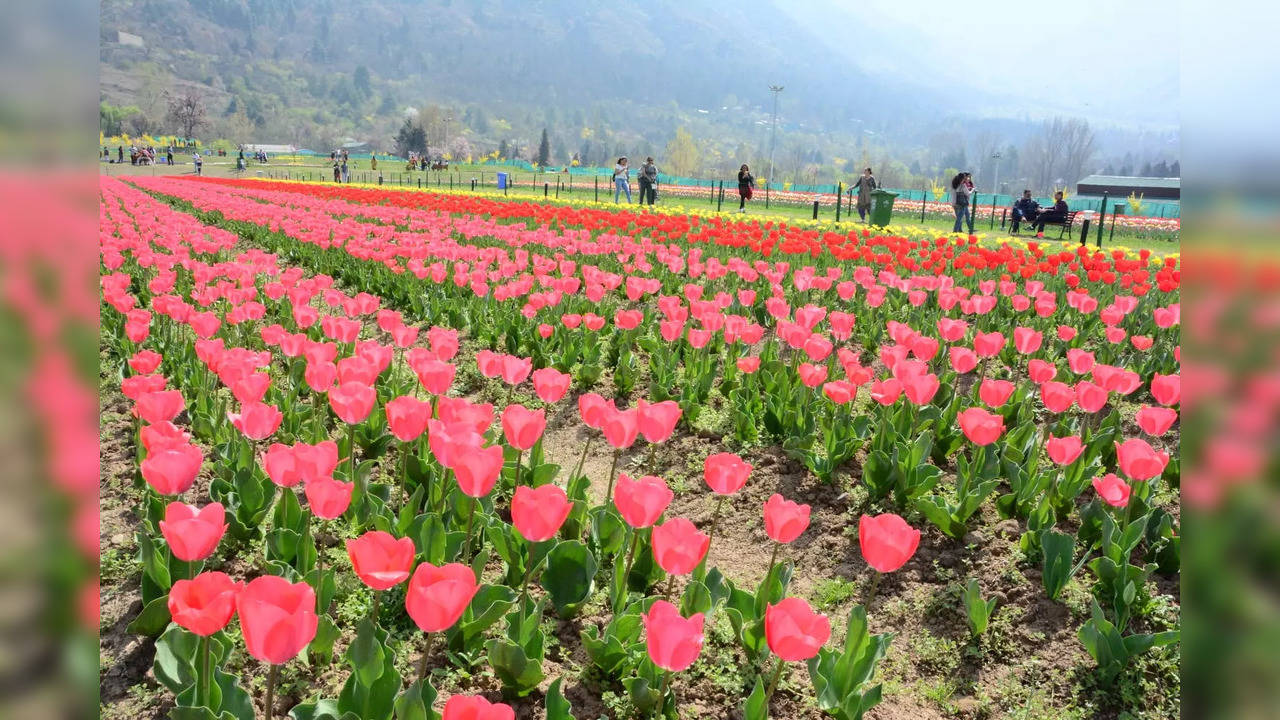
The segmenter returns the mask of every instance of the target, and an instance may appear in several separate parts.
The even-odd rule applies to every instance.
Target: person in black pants
[[[745,213],[745,205],[746,201],[751,199],[755,185],[755,180],[753,176],[750,172],[747,164],[743,164],[738,174],[738,189],[740,197],[739,213]]]
[[[1023,192],[1022,197],[1015,202],[1012,207],[1010,233],[1017,233],[1021,221],[1026,221],[1029,225],[1033,225],[1039,213],[1039,205],[1033,198],[1030,190],[1028,189]]]
[[[1037,217],[1035,223],[1036,237],[1041,239],[1044,235],[1044,227],[1048,222],[1059,223],[1064,222],[1068,213],[1068,206],[1064,199],[1064,194],[1060,191],[1054,194],[1055,202],[1053,207],[1040,213]]]
[[[658,173],[656,166],[652,157],[646,157],[645,163],[641,166],[639,175],[640,195],[640,204],[642,205],[646,203],[652,206],[656,198],[656,188]]]

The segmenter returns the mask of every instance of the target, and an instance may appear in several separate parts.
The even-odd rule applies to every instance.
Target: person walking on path
[[[349,183],[350,179],[349,170],[348,158],[344,151],[341,164],[341,175],[343,183]]]
[[[970,199],[972,192],[972,186],[969,181],[970,173],[960,172],[953,179],[951,183],[954,193],[953,206],[956,218],[952,232],[961,232],[967,220],[969,233],[972,234],[973,228],[973,221],[969,212],[970,206]]]
[[[656,199],[656,189],[658,173],[654,160],[651,156],[646,158],[645,162],[641,167],[639,176],[640,190],[640,205],[646,204],[646,197],[648,205],[652,206]]]
[[[628,204],[632,203],[631,193],[629,185],[629,174],[628,159],[625,157],[620,157],[615,166],[613,174],[613,179],[615,186],[615,204],[618,203],[620,195],[625,192]]]
[[[333,178],[335,183],[341,182],[341,169],[339,161],[336,158],[336,154],[335,152],[333,163]]]
[[[371,171],[377,171],[377,162],[376,153],[371,155],[370,166]]]
[[[857,210],[861,220],[865,222],[867,213],[869,212],[871,205],[871,193],[878,188],[878,184],[874,176],[870,167],[864,169],[863,175],[859,177],[856,182],[857,192]]]
[[[743,164],[740,169],[737,176],[740,199],[739,213],[745,213],[745,203],[752,198],[755,181],[754,177],[751,173],[747,164]]]

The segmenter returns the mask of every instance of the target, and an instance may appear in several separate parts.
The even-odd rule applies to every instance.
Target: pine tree
[[[537,156],[537,163],[539,167],[546,167],[550,161],[550,146],[547,129],[543,128]]]

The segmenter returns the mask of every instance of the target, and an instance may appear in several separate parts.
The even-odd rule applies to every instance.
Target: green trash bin
[[[894,201],[898,195],[881,189],[872,191],[871,196],[872,204],[870,216],[870,224],[883,227],[889,225],[891,221],[892,211]]]

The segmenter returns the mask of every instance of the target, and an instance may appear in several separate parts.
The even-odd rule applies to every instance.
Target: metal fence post
[[[920,222],[923,224],[925,221],[925,213],[927,201],[927,190],[922,190],[922,200],[921,215]]]
[[[814,199],[813,204],[812,215],[812,219],[817,220],[818,218],[819,201]]]
[[[1083,248],[1087,243],[1090,229],[1090,219],[1084,219],[1082,226],[1080,240],[1080,244]]]
[[[837,193],[836,191],[837,200],[835,222],[839,223],[841,216],[841,204],[844,192],[842,182],[838,182],[837,185]]]
[[[1109,192],[1104,191],[1098,225],[1096,243],[1099,248],[1101,247],[1102,237],[1106,215]]]
[[[549,183],[544,182],[544,199],[548,198],[549,194]]]
[[[1113,243],[1114,237],[1115,228],[1116,220],[1116,214],[1114,211],[1111,216],[1111,227],[1109,236],[1108,241],[1109,244]]]
[[[716,203],[717,207],[717,212],[721,212],[724,195],[723,181],[719,181],[719,185],[718,198]],[[713,188],[713,195],[716,194],[714,186]]]
[[[595,185],[595,202],[599,203],[599,185],[598,180],[599,180],[598,176],[594,177]]]
[[[996,205],[997,200],[995,195],[993,195],[991,216],[990,219],[990,229],[994,229],[994,221]],[[1003,226],[1003,220],[1002,222],[1002,228]]]
[[[766,210],[769,209],[770,203],[770,191],[771,179],[766,181],[765,185],[766,195]]]

